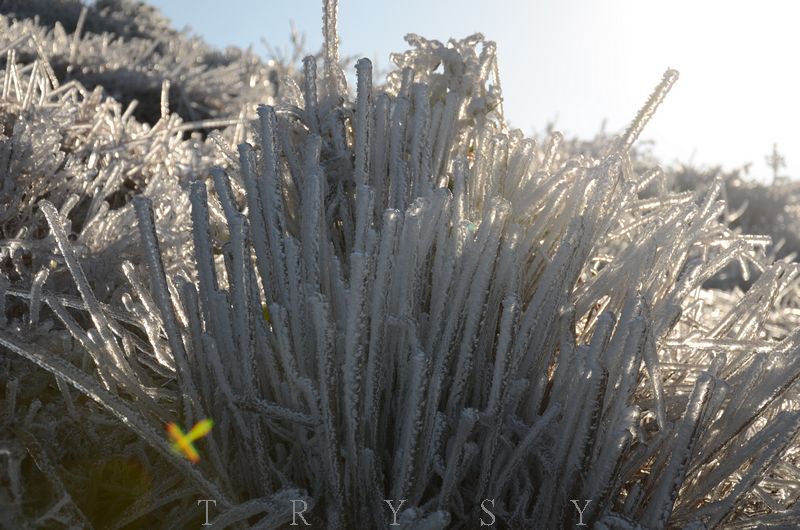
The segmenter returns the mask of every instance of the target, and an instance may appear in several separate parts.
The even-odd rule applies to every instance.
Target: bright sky
[[[382,69],[389,67],[389,54],[407,48],[402,36],[409,32],[444,41],[451,37],[461,38],[477,31],[497,42],[506,113],[512,124],[528,132],[541,131],[555,118],[557,130],[591,139],[606,118],[609,132],[624,129],[669,66],[682,75],[641,138],[655,141],[654,153],[666,162],[676,160],[734,168],[753,161],[752,178],[768,179],[772,174],[765,161],[775,142],[788,165],[781,173],[800,178],[800,27],[800,1],[676,0],[665,2],[647,0],[339,0],[339,29],[342,55],[368,56]],[[180,28],[188,26],[216,47],[253,45],[255,50],[266,53],[261,38],[274,46],[288,48],[291,19],[306,37],[310,52],[321,47],[321,0],[150,0]]]

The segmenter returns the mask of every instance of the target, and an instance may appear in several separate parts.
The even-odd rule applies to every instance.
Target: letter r
[[[292,522],[289,526],[298,526],[298,523],[296,521],[296,516],[299,516],[303,522],[305,526],[310,526],[310,525],[303,515],[307,509],[307,504],[305,500],[301,499],[291,499],[292,507]],[[297,511],[295,503],[302,503],[302,510]]]

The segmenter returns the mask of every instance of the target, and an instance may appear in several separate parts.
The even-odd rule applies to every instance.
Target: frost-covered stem
[[[212,244],[208,213],[207,193],[205,183],[201,181],[194,181],[191,186],[192,219],[197,269],[199,281],[199,289],[205,321],[209,323],[213,322],[212,293],[217,291],[218,286],[212,251]]]
[[[272,274],[269,266],[270,260],[267,230],[265,220],[263,203],[256,180],[254,154],[252,146],[248,144],[239,144],[239,159],[241,167],[241,172],[245,187],[248,212],[249,225],[251,232],[251,242],[255,251],[256,259],[256,266],[259,272],[267,304],[274,302],[271,296]]]
[[[87,307],[92,320],[103,342],[104,347],[111,356],[116,366],[124,377],[122,382],[127,385],[135,385],[131,367],[123,354],[110,329],[109,322],[94,294],[83,270],[79,263],[66,234],[60,216],[55,208],[50,202],[43,200],[39,205],[46,218],[52,233],[76,284],[78,290]]]
[[[372,62],[365,58],[361,58],[356,64],[357,86],[356,111],[354,124],[355,130],[355,143],[354,150],[355,156],[354,179],[357,184],[365,185],[367,182],[369,159],[370,135],[373,102],[372,91]]]
[[[49,276],[49,269],[43,267],[35,276],[31,286],[29,318],[28,326],[33,329],[38,323],[41,305],[42,291],[43,287]],[[0,289],[0,296],[5,297],[4,293],[2,293],[2,289]],[[2,313],[4,319],[4,313]]]
[[[310,131],[319,135],[320,129],[316,77],[316,59],[312,56],[308,56],[303,59],[303,70],[304,74],[303,93],[305,109],[305,119]]]
[[[261,105],[258,110],[261,138],[263,166],[261,177],[257,183],[264,210],[263,211],[269,244],[272,275],[274,285],[268,286],[264,285],[265,291],[277,290],[277,299],[284,304],[289,303],[284,252],[282,239],[286,225],[279,173],[279,163],[277,147],[275,140],[276,116],[273,108]]]
[[[677,80],[679,75],[677,70],[669,69],[664,74],[661,82],[657,86],[645,104],[639,111],[629,127],[621,138],[619,145],[619,150],[624,152],[629,150],[636,141],[647,123],[652,117],[658,107],[666,96],[672,86]]]
[[[338,16],[338,0],[324,0],[323,5],[323,25],[325,60],[325,74],[334,92],[336,96],[343,97],[346,93],[346,82],[341,67],[339,51],[339,37],[337,28]]]
[[[675,436],[672,445],[672,453],[664,470],[660,472],[660,476],[654,493],[649,502],[647,511],[643,515],[640,521],[646,526],[652,528],[664,528],[667,523],[672,512],[679,489],[685,478],[685,473],[688,467],[694,445],[697,440],[697,434],[699,427],[698,420],[708,402],[713,389],[713,378],[707,374],[701,374],[689,399],[686,412]]]

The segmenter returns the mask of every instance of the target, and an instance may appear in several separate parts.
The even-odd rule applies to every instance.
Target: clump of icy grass
[[[81,0],[3,0],[0,4],[0,27],[3,56],[10,50],[18,61],[30,64],[39,58],[40,74],[53,83],[62,80],[66,88],[76,83],[90,91],[99,86],[124,107],[127,114],[153,126],[160,117],[161,90],[164,80],[172,84],[167,96],[171,112],[180,115],[192,129],[219,127],[233,122],[251,111],[254,100],[266,104],[265,95],[289,89],[282,79],[288,72],[280,60],[261,61],[254,52],[230,48],[223,51],[215,50],[200,39],[172,29],[168,20],[155,9],[135,0],[96,0],[87,5]],[[295,49],[301,43],[294,38]]]
[[[123,459],[124,485],[143,491],[102,522],[117,529],[129,524],[178,528],[203,517],[197,499],[215,499],[213,526],[280,528],[292,521],[292,498],[307,502],[309,523],[325,528],[380,528],[393,521],[385,499],[405,500],[397,518],[402,528],[477,527],[483,499],[504,528],[557,528],[575,525],[587,499],[583,520],[597,528],[732,527],[791,524],[800,518],[796,383],[800,370],[800,336],[783,316],[783,299],[796,291],[797,266],[766,259],[766,238],[738,235],[727,228],[720,181],[698,192],[670,193],[658,168],[635,173],[628,151],[678,75],[669,70],[626,133],[596,156],[569,157],[557,133],[542,147],[505,123],[494,44],[478,35],[445,44],[413,36],[384,87],[374,88],[370,61],[358,61],[354,100],[339,66],[335,2],[326,2],[324,66],[319,74],[314,58],[306,58],[300,90],[259,108],[252,132],[235,152],[221,135],[207,141],[180,139],[178,122],[165,102],[162,119],[150,130],[122,114],[113,100],[51,84],[43,58],[29,66],[7,63],[1,111],[12,134],[2,140],[3,315],[0,341],[3,349],[3,521],[88,526],[96,507],[83,490],[93,459]],[[212,434],[198,443],[203,458],[197,467],[170,451],[162,426],[170,420],[188,426],[204,416],[216,420]],[[747,293],[707,291],[702,285],[731,262],[757,278]],[[107,191],[130,173],[141,183],[119,207],[111,210]],[[30,485],[45,476],[48,493]],[[33,371],[18,356],[45,370]]]

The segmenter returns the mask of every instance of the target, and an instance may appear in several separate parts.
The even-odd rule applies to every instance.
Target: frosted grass
[[[119,454],[146,460],[154,478],[182,473],[157,502],[137,502],[111,520],[116,528],[158,514],[186,522],[200,495],[218,500],[212,523],[233,527],[279,528],[292,518],[290,498],[307,501],[309,522],[329,528],[379,528],[393,521],[384,499],[406,500],[397,517],[405,529],[475,527],[487,498],[498,521],[512,528],[562,528],[579,523],[572,499],[591,500],[582,517],[597,528],[748,527],[794,521],[799,494],[797,386],[800,340],[790,302],[797,295],[798,265],[771,261],[766,240],[730,230],[721,181],[691,192],[671,191],[660,168],[637,169],[631,148],[678,76],[669,70],[624,134],[591,154],[574,154],[558,132],[540,146],[504,121],[495,45],[479,34],[445,43],[408,35],[409,50],[396,56],[385,84],[374,80],[370,61],[358,60],[354,95],[346,85],[339,59],[335,1],[324,4],[325,57],[320,74],[314,56],[277,97],[246,113],[248,128],[235,123],[205,139],[182,136],[186,123],[172,111],[169,84],[163,84],[157,124],[144,126],[112,98],[52,79],[44,49],[33,62],[19,63],[15,52],[29,37],[8,36],[2,108],[14,125],[1,139],[3,266],[0,284],[5,389],[1,424],[12,433],[21,420],[32,435],[12,435],[3,450],[11,487],[2,500],[8,522],[26,521],[20,463],[45,451],[53,461],[81,451],[57,440],[57,410],[85,419],[90,444],[129,441]],[[161,431],[168,420],[188,425],[207,415],[216,421],[195,468],[170,451]],[[54,466],[39,466],[62,498],[34,517],[85,526],[87,518]],[[733,263],[755,279],[746,292],[710,290],[703,285]],[[18,367],[17,356],[56,376],[57,389],[32,399],[16,381],[45,377]],[[74,59],[85,51],[79,32],[61,39],[55,29],[36,40]],[[100,428],[102,412],[87,408],[64,383],[91,398],[120,421],[117,429]],[[139,184],[118,204],[111,198],[127,178]]]

